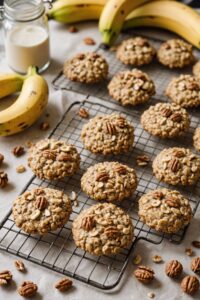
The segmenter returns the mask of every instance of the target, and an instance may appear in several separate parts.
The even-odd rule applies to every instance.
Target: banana
[[[85,1],[79,0],[59,0],[54,3],[52,8],[47,12],[48,19],[53,19],[59,22],[68,24],[81,21],[90,20],[98,20],[101,14],[104,4],[109,0],[83,0]]]
[[[23,83],[25,79],[25,76],[22,76],[18,74],[12,73],[8,74],[0,74],[0,99],[12,94],[20,91],[22,87]]]
[[[124,29],[141,26],[153,26],[162,28],[173,31],[198,48],[200,48],[200,15],[194,10],[188,6],[181,3],[174,1],[172,2],[168,0],[164,1],[154,1],[146,4],[140,7],[135,10],[130,14],[125,22],[123,27]]]
[[[45,80],[42,76],[38,75],[35,67],[30,67],[27,77],[24,81],[21,92],[19,96],[15,102],[11,106],[4,110],[0,112],[0,136],[6,136],[14,134],[23,130],[27,128],[33,124],[39,117],[47,104],[48,100],[48,86]]]

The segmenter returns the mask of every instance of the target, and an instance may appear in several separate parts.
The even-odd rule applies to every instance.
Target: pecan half
[[[17,270],[23,272],[25,271],[25,266],[23,262],[19,260],[16,260],[14,263]]]
[[[97,173],[96,177],[96,181],[101,181],[105,182],[109,179],[109,175],[106,171],[102,171],[98,173]]]
[[[200,274],[200,257],[196,257],[192,259],[191,264],[191,270],[195,273]]]
[[[35,202],[35,207],[41,211],[45,209],[46,207],[47,209],[48,203],[48,202],[46,198],[47,197],[41,196],[39,196]]]
[[[60,280],[56,283],[55,288],[62,292],[69,290],[71,288],[73,284],[72,280],[71,280],[68,278],[64,278]]]
[[[167,119],[172,113],[172,112],[170,108],[164,108],[161,112],[162,116],[166,117]]]
[[[12,277],[12,273],[8,270],[3,270],[5,271],[1,271],[0,274],[0,285],[5,285],[9,283],[11,281]]]
[[[84,43],[87,45],[95,45],[96,43],[92,38],[88,37],[86,38],[84,38]]]
[[[115,167],[114,170],[116,172],[123,175],[127,173],[127,171],[126,167],[123,166],[123,165],[119,165]]]
[[[140,281],[144,283],[150,283],[154,278],[154,272],[150,267],[144,266],[140,266],[135,270],[134,274],[136,278]]]
[[[168,165],[172,172],[177,172],[179,170],[180,166],[179,160],[176,158],[172,159],[171,161],[169,161]]]
[[[199,279],[198,281],[197,277],[193,276],[188,276],[184,277],[181,283],[181,287],[183,291],[184,292],[190,295],[192,295],[196,293],[199,289]]]
[[[89,116],[89,115],[88,111],[84,108],[80,108],[79,112],[78,110],[78,115],[82,118],[83,118],[87,119]]]
[[[48,159],[55,160],[56,159],[56,155],[54,151],[50,150],[44,150],[42,153],[43,156]]]
[[[106,133],[110,134],[111,135],[115,134],[116,133],[116,129],[115,125],[111,122],[110,121],[106,121],[105,125],[105,129]]]
[[[68,29],[68,30],[70,33],[74,33],[78,32],[78,28],[74,26],[70,26]]]
[[[180,113],[176,112],[175,113],[171,115],[170,119],[174,122],[181,122],[182,120],[182,115]]]
[[[173,153],[175,157],[180,158],[185,156],[184,152],[181,150],[175,150]]]
[[[193,241],[192,244],[195,248],[199,248],[200,250],[200,241]]]
[[[39,188],[35,189],[34,193],[35,191],[35,195],[40,195],[45,193],[44,189],[42,188]]]
[[[178,198],[172,197],[171,198],[170,196],[166,198],[165,202],[168,206],[177,208],[180,207],[180,200]]]
[[[0,188],[2,188],[6,187],[8,182],[8,178],[7,173],[3,172],[5,171],[0,171]]]
[[[38,288],[36,284],[31,281],[24,281],[18,289],[18,292],[21,296],[26,297],[31,297],[36,294]]]
[[[149,163],[150,159],[147,155],[141,155],[136,157],[136,162],[138,166],[145,166]]]
[[[161,191],[156,191],[153,193],[153,197],[156,199],[161,199],[159,200],[163,199],[164,195]]]
[[[125,127],[125,118],[121,117],[120,117],[116,119],[115,123],[118,127],[123,128]]]
[[[186,85],[187,89],[192,90],[199,90],[200,87],[199,86],[197,82],[193,81],[189,81],[185,83],[187,84]]]
[[[108,238],[116,238],[119,234],[119,233],[118,229],[114,226],[110,226],[106,228],[104,232]]]
[[[17,157],[22,156],[23,155],[25,151],[24,152],[24,147],[20,146],[17,146],[13,148],[12,153]]]
[[[173,261],[169,261],[166,265],[165,270],[166,275],[171,278],[176,278],[180,276],[183,270],[183,266],[182,265],[179,261],[175,260],[171,260]]]
[[[84,230],[88,231],[92,230],[95,226],[96,223],[94,219],[94,216],[85,216],[82,220],[81,226]]]
[[[60,161],[72,161],[72,156],[70,154],[64,153],[62,153],[58,155],[57,160]]]

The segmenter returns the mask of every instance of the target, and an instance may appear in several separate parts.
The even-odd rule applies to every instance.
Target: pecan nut
[[[170,108],[164,108],[161,112],[162,116],[166,117],[167,119],[172,113],[172,112]]]
[[[36,284],[31,281],[24,281],[18,289],[18,292],[21,296],[26,297],[31,297],[36,294],[38,288]]]
[[[183,291],[184,292],[190,295],[191,295],[195,294],[198,290],[200,285],[198,280],[197,277],[193,276],[188,276],[184,277],[181,283],[181,287]]]
[[[155,274],[153,270],[149,267],[145,266],[138,266],[138,267],[134,272],[135,277],[140,281],[144,283],[150,283],[154,278],[154,274]]]
[[[195,273],[200,274],[200,257],[196,257],[192,259],[191,264],[191,270]]]
[[[9,283],[11,281],[12,277],[12,273],[8,270],[3,270],[5,271],[1,271],[0,274],[0,285],[5,285]]]
[[[149,163],[150,159],[147,155],[139,155],[141,156],[137,156],[136,161],[137,165],[140,166],[145,166]]]
[[[116,238],[119,234],[119,232],[117,228],[113,226],[110,226],[106,228],[104,232],[105,232],[106,236],[109,238]]]
[[[111,134],[109,135],[114,135],[116,132],[116,128],[114,124],[112,122],[108,121],[105,123],[105,129],[106,133]]]
[[[102,171],[98,173],[97,173],[96,177],[96,181],[100,181],[105,182],[109,179],[109,176],[107,172],[106,171]]]
[[[46,198],[47,197],[41,196],[39,196],[35,202],[35,207],[41,211],[47,208],[48,204],[48,202]]]
[[[81,226],[84,230],[88,231],[92,230],[95,226],[96,223],[93,216],[85,216],[82,220]]]
[[[67,278],[64,278],[60,280],[56,283],[55,288],[62,292],[69,290],[72,286],[73,284],[72,280],[71,280]]]
[[[122,175],[126,174],[127,172],[127,170],[125,166],[121,165],[117,165],[114,170],[116,172]]]
[[[95,45],[96,43],[92,38],[88,37],[86,38],[84,38],[84,43],[87,45]]]
[[[82,118],[83,118],[87,119],[89,116],[89,115],[88,111],[84,108],[80,108],[79,112],[78,110],[78,115]]]
[[[182,120],[182,115],[180,113],[176,112],[175,113],[171,115],[170,119],[174,122],[181,122]]]
[[[51,150],[47,150],[49,149],[45,150],[42,152],[42,154],[43,156],[48,159],[55,160],[56,156],[55,152]]]
[[[168,197],[165,201],[165,202],[168,206],[177,208],[180,207],[180,202],[178,198],[172,197]]]
[[[17,146],[13,148],[12,153],[17,157],[19,157],[23,155],[25,151],[24,152],[24,147],[20,146]]]
[[[168,165],[172,172],[177,172],[179,170],[180,166],[179,160],[176,158],[172,159],[168,164]]]
[[[195,248],[199,248],[200,250],[200,241],[193,241],[192,244]]]
[[[175,157],[180,158],[185,156],[184,152],[181,150],[175,150],[173,153]]]
[[[15,266],[18,271],[24,272],[25,270],[25,266],[23,262],[19,260],[18,260],[14,262]]]
[[[0,153],[0,166],[4,160],[4,156]]]
[[[173,261],[169,261],[166,265],[165,270],[166,275],[171,278],[176,278],[180,276],[183,270],[183,266],[182,265],[179,261],[175,260],[171,260]]]
[[[116,119],[115,123],[118,127],[123,128],[125,127],[125,118],[121,117],[120,117]]]
[[[57,158],[58,161],[66,161],[64,162],[68,161],[72,161],[72,156],[69,154],[65,153],[61,153]]]
[[[5,171],[0,171],[0,188],[2,188],[6,187],[8,182],[8,178],[7,173],[3,172]]]
[[[159,200],[163,199],[164,195],[161,191],[156,191],[153,193],[153,197],[156,199],[161,199]]]

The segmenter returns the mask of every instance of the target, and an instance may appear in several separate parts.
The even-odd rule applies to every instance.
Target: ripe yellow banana
[[[59,22],[68,24],[81,21],[90,20],[98,20],[101,14],[104,4],[109,0],[83,0],[85,1],[79,0],[59,0],[54,3],[52,8],[47,12],[47,15],[49,19],[53,19]]]
[[[125,22],[123,27],[124,29],[141,26],[153,26],[163,28],[174,32],[181,36],[189,42],[198,48],[200,48],[200,15],[194,10],[188,6],[181,3],[174,1],[172,2],[168,0],[164,1],[154,1],[146,4],[140,7],[135,10],[130,14]]]
[[[22,87],[23,83],[25,79],[25,76],[22,76],[18,74],[12,73],[8,74],[0,74],[0,99],[12,94],[20,91]]]
[[[22,87],[22,91],[16,101],[11,106],[4,110],[0,112],[0,136],[6,136],[14,134],[23,130],[27,128],[33,124],[39,117],[47,104],[48,100],[48,86],[45,80],[42,76],[38,75],[35,68],[31,67]]]

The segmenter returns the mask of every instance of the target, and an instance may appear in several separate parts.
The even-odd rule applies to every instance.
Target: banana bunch
[[[126,29],[141,26],[150,26],[162,28],[173,31],[185,39],[198,48],[200,48],[200,14],[191,8],[179,2],[166,0],[167,1],[153,1],[146,4],[138,8],[131,13],[128,17],[124,24],[124,29]]]
[[[48,86],[45,80],[42,76],[38,75],[35,67],[30,67],[27,76],[21,78],[21,81],[17,80],[19,75],[10,75],[0,76],[0,87],[4,87],[0,95],[9,95],[15,92],[20,91],[20,87],[22,88],[19,96],[14,103],[9,107],[1,111],[0,112],[0,136],[6,136],[11,135],[24,130],[32,125],[40,116],[42,112],[47,104],[48,100]]]
[[[52,8],[47,12],[47,15],[48,19],[53,19],[59,22],[68,24],[87,20],[98,20],[105,4],[108,0],[59,0],[54,3]]]

